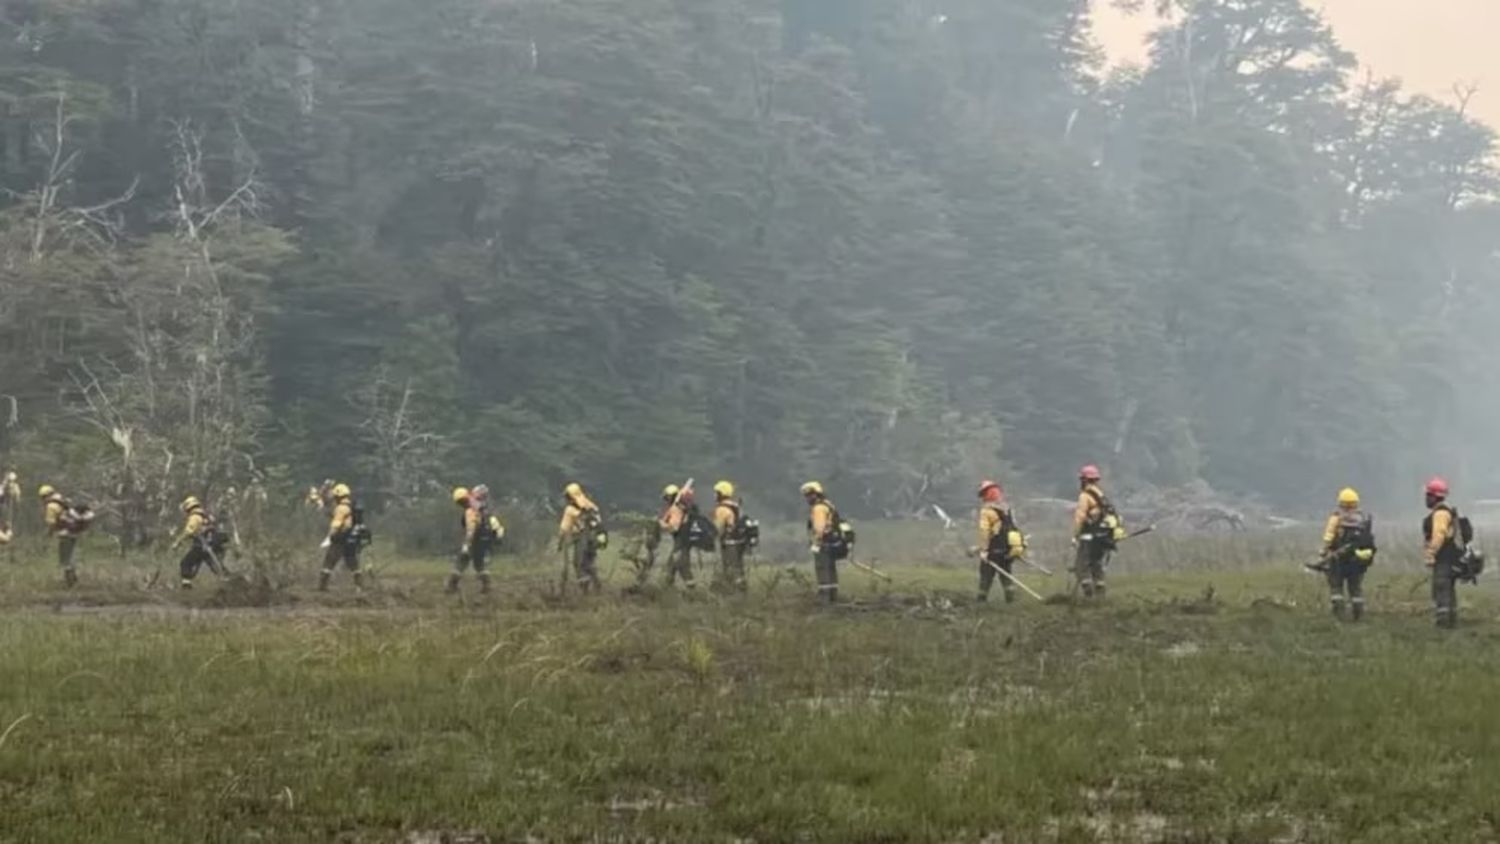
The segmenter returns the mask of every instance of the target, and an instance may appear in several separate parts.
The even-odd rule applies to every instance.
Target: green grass
[[[82,588],[64,593],[44,559],[0,565],[0,841],[439,841],[439,834],[481,833],[491,840],[852,841],[1491,841],[1499,837],[1500,742],[1490,707],[1500,696],[1500,628],[1492,585],[1465,589],[1465,626],[1447,636],[1431,628],[1418,568],[1384,564],[1371,574],[1372,618],[1358,627],[1327,619],[1321,581],[1281,566],[1255,566],[1256,548],[1284,547],[1247,540],[1244,547],[1159,543],[1122,556],[1107,604],[972,605],[970,568],[881,562],[897,579],[890,587],[846,568],[845,607],[819,611],[806,585],[777,566],[757,567],[750,597],[609,594],[596,598],[552,595],[553,568],[506,561],[495,600],[441,596],[441,561],[392,560],[363,597],[341,579],[328,597],[311,592],[312,565],[258,609],[242,590],[142,588],[154,566],[101,561],[85,569]],[[1064,591],[1062,578],[1027,578],[1047,595]],[[1189,571],[1194,554],[1233,570]]]

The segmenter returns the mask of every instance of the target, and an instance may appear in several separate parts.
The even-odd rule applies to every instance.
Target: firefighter
[[[43,520],[48,536],[56,539],[58,544],[58,561],[63,574],[65,584],[69,587],[77,586],[78,578],[75,563],[75,555],[78,536],[86,527],[87,523],[55,488],[48,484],[42,484],[37,493],[43,504]]]
[[[190,544],[179,564],[181,589],[192,589],[194,580],[203,564],[207,563],[213,572],[222,573],[219,556],[225,544],[219,540],[214,521],[198,498],[189,495],[179,506],[186,519],[182,530],[169,547],[174,551],[185,542]]]
[[[658,517],[651,520],[645,527],[645,536],[643,545],[645,553],[644,559],[637,562],[637,586],[645,586],[654,568],[663,536],[662,521],[667,517],[669,510],[676,504],[681,488],[675,484],[668,484],[662,489],[661,496],[662,505]]]
[[[363,587],[363,572],[360,565],[361,538],[359,531],[361,515],[355,503],[349,486],[343,483],[335,483],[328,493],[332,504],[328,531],[320,547],[325,551],[318,586],[319,591],[326,591],[340,561],[352,575],[356,589]]]
[[[1336,511],[1328,517],[1323,535],[1322,563],[1325,567],[1330,590],[1331,609],[1334,616],[1341,620],[1345,618],[1345,604],[1347,600],[1350,619],[1357,622],[1362,618],[1365,606],[1362,585],[1365,573],[1374,560],[1376,550],[1372,517],[1361,510],[1359,493],[1351,488],[1344,488],[1338,495]]]
[[[993,583],[997,576],[1001,579],[1005,602],[1012,603],[1015,598],[1015,586],[1010,577],[1003,576],[1012,574],[1014,562],[1024,556],[1026,549],[1024,536],[1016,524],[999,483],[986,479],[979,487],[978,494],[981,504],[979,511],[976,553],[979,559],[979,587],[977,598],[978,602],[986,602]],[[1000,575],[997,568],[1005,573]]]
[[[564,580],[571,574],[582,591],[600,591],[601,585],[597,570],[597,555],[601,547],[600,538],[607,536],[602,530],[602,518],[598,508],[589,498],[578,483],[569,483],[564,489],[564,508],[559,527],[558,548],[564,558]]]
[[[491,591],[491,576],[488,570],[489,557],[495,546],[503,536],[504,529],[498,518],[490,513],[488,507],[488,487],[481,485],[471,490],[461,487],[453,490],[452,499],[463,511],[460,522],[462,533],[462,544],[455,561],[455,567],[448,580],[446,592],[457,593],[464,572],[472,566],[479,580],[482,595]]]
[[[734,485],[725,479],[714,484],[716,503],[713,520],[718,540],[720,564],[719,570],[722,581],[729,589],[740,592],[746,591],[747,585],[744,559],[746,554],[748,537],[745,535],[741,505],[735,496],[736,491]]]
[[[1431,573],[1431,592],[1436,624],[1439,628],[1456,628],[1458,610],[1455,584],[1457,579],[1454,569],[1462,554],[1458,533],[1458,513],[1447,501],[1450,486],[1440,477],[1434,477],[1425,486],[1425,502],[1429,511],[1422,525],[1424,544],[1424,560]]]
[[[810,481],[802,485],[801,492],[809,508],[807,526],[811,552],[813,559],[819,598],[823,603],[832,604],[837,601],[838,587],[837,561],[847,555],[847,543],[843,541],[837,509],[828,499],[820,482]]]
[[[693,547],[689,530],[695,518],[699,518],[693,490],[688,487],[679,491],[674,502],[665,509],[657,523],[665,537],[672,537],[672,547],[668,557],[667,585],[672,586],[680,576],[686,587],[691,590],[696,588],[692,563]]]
[[[1085,598],[1105,596],[1105,570],[1108,560],[1124,532],[1119,518],[1101,486],[1102,476],[1098,467],[1092,464],[1082,467],[1079,473],[1080,493],[1076,505],[1073,522],[1073,539],[1076,549],[1074,573]]]

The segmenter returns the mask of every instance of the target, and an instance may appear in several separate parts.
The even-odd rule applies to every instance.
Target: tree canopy
[[[35,473],[84,486],[144,519],[182,495],[272,479],[347,478],[379,502],[413,501],[446,484],[483,480],[506,494],[536,498],[580,478],[608,501],[639,502],[682,474],[730,476],[770,508],[795,506],[797,482],[819,476],[851,511],[898,513],[970,497],[980,474],[1022,479],[1043,494],[1064,490],[1081,462],[1104,463],[1120,486],[1209,485],[1301,508],[1348,484],[1403,491],[1434,471],[1483,480],[1500,461],[1485,425],[1500,409],[1500,382],[1482,344],[1500,309],[1500,213],[1494,130],[1466,116],[1467,91],[1444,103],[1359,74],[1331,29],[1300,0],[1167,0],[1140,13],[1160,15],[1148,66],[1108,71],[1091,36],[1089,0],[261,0],[30,0],[0,12],[0,341],[6,417],[0,449]]]

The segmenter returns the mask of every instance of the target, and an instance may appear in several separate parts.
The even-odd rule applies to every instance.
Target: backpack
[[[821,503],[828,507],[830,512],[830,526],[828,532],[820,538],[823,548],[827,549],[834,560],[843,560],[849,557],[856,542],[856,533],[852,524],[844,520],[832,502],[824,498]]]
[[[1449,508],[1455,520],[1454,535],[1451,541],[1457,545],[1461,553],[1451,567],[1455,580],[1472,584],[1476,584],[1485,567],[1485,558],[1483,553],[1472,545],[1476,536],[1471,520],[1459,514],[1457,509]]]
[[[489,513],[488,508],[482,506],[478,508],[479,518],[479,523],[476,528],[474,538],[476,544],[487,546],[497,544],[504,536],[504,528],[498,517]],[[462,529],[467,530],[466,515],[461,517],[460,521]]]
[[[986,506],[1000,514],[1001,520],[998,530],[990,538],[985,553],[986,557],[992,561],[999,562],[1008,559],[1011,555],[1010,535],[1019,529],[1012,513],[1009,508],[1004,508],[987,504]]]
[[[373,534],[366,522],[363,508],[355,500],[350,499],[349,504],[351,512],[351,526],[346,539],[346,543],[362,547],[370,545],[373,540]]]
[[[594,551],[602,550],[608,547],[609,535],[603,524],[602,516],[597,509],[589,508],[580,508],[578,524],[578,533],[587,547]]]
[[[729,530],[724,537],[726,544],[736,544],[748,549],[753,549],[758,547],[760,539],[760,526],[757,520],[747,517],[739,504],[734,502],[725,502],[723,506],[729,506],[735,514],[735,519]]]
[[[1080,541],[1091,543],[1102,550],[1111,551],[1116,549],[1120,540],[1126,538],[1127,532],[1112,502],[1105,496],[1090,489],[1085,489],[1084,493],[1092,499],[1099,514],[1090,522],[1084,526],[1084,533],[1080,535]]]
[[[1337,537],[1334,545],[1339,561],[1347,561],[1355,558],[1356,552],[1365,551],[1374,552],[1376,548],[1373,526],[1373,518],[1367,514],[1357,511],[1352,513],[1339,513],[1339,523]]]
[[[62,501],[63,510],[59,518],[59,526],[68,533],[75,536],[84,532],[91,526],[95,518],[95,514],[91,506],[86,503],[75,504],[67,501]]]
[[[688,547],[699,550],[711,551],[717,548],[717,530],[712,521],[695,506],[687,510],[685,519],[679,533],[682,542]]]
[[[216,519],[206,511],[199,511],[204,520],[204,525],[193,539],[193,543],[201,550],[207,550],[215,556],[220,556],[229,543],[230,537],[219,525]]]

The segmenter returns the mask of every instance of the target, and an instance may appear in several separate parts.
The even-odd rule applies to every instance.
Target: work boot
[[[331,581],[332,573],[330,570],[325,569],[320,572],[317,590],[321,592],[327,592]]]
[[[988,592],[979,591],[976,596],[976,602],[981,603],[986,603],[988,599]]]
[[[1361,620],[1364,613],[1364,601],[1357,599],[1351,602],[1351,617],[1352,621],[1357,622]]]
[[[193,587],[193,583],[190,579],[184,578],[180,580],[180,590],[191,590]]]
[[[491,577],[488,572],[479,573],[480,590],[481,594],[489,595],[491,591]]]
[[[1332,615],[1338,620],[1342,621],[1345,617],[1345,606],[1342,597],[1336,597],[1331,600],[1331,607]]]
[[[363,571],[355,571],[353,574],[353,583],[356,590],[363,590],[363,585],[364,575]]]
[[[78,582],[78,577],[75,569],[71,568],[64,569],[64,578],[65,584],[68,588],[72,588],[76,586]]]
[[[456,594],[459,590],[461,576],[457,573],[451,573],[447,579],[445,589],[445,594]]]
[[[1011,589],[1004,589],[1004,595],[1005,603],[1010,604],[1014,603],[1015,599],[1015,591]]]

